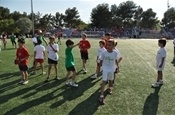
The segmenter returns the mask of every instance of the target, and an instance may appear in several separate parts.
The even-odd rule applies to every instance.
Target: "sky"
[[[128,1],[126,0],[33,0],[33,10],[35,13],[39,11],[42,14],[50,13],[54,15],[57,12],[64,13],[66,9],[76,7],[79,12],[80,17],[84,22],[89,23],[90,21],[90,17],[92,9],[96,7],[98,4],[107,3],[108,3],[110,7],[111,5],[115,4],[118,6],[121,2]],[[156,11],[158,19],[162,19],[163,17],[164,12],[167,10],[167,0],[132,0],[133,2],[142,7],[144,11],[148,9],[148,8],[152,8],[155,13]],[[29,14],[31,11],[31,0],[0,0],[0,6],[6,7],[11,10],[10,11],[10,12],[17,11],[22,12],[20,13],[26,12]],[[175,5],[175,0],[169,0],[170,7],[174,7]]]

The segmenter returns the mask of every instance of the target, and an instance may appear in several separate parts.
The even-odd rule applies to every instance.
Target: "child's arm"
[[[118,65],[120,63],[123,58],[121,56],[118,60]]]
[[[72,46],[70,47],[73,48],[79,45],[81,43],[78,43],[76,44]]]
[[[34,61],[36,56],[36,51],[34,51]]]
[[[45,51],[43,51],[44,59],[46,59],[46,55]]]
[[[45,39],[46,38],[42,37],[42,39],[45,43],[47,47],[48,44]]]
[[[165,60],[165,57],[162,57],[162,60],[160,66],[159,64],[159,68],[162,68],[163,64]]]
[[[55,49],[54,49],[52,45],[50,44],[51,49],[52,48],[55,53],[59,51]]]
[[[117,70],[117,74],[119,71],[119,66],[117,58],[115,61],[116,62]]]

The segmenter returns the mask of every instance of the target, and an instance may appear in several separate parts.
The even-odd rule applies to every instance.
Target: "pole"
[[[32,33],[34,37],[34,19],[33,6],[33,0],[31,0],[31,9],[32,21]]]

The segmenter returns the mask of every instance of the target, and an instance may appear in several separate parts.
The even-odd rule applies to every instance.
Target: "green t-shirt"
[[[15,41],[16,37],[14,35],[10,35],[12,36],[10,37],[11,41]]]
[[[76,65],[74,63],[74,58],[72,52],[72,48],[68,47],[65,49],[65,56],[66,54],[65,63],[66,68]]]

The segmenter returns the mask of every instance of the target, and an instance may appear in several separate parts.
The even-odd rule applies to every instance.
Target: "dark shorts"
[[[58,61],[53,60],[49,58],[48,59],[48,64],[58,64]]]
[[[81,51],[80,54],[81,52],[81,59],[84,60],[88,60],[89,59],[88,56],[88,52]]]
[[[16,41],[12,41],[11,40],[12,44],[16,44]]]
[[[70,66],[72,67],[66,67],[66,70],[69,71],[74,71],[72,72],[76,71],[74,66]]]
[[[19,65],[19,70],[22,71],[27,71],[28,70],[28,66],[26,65]]]

